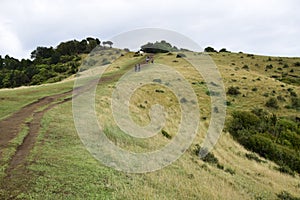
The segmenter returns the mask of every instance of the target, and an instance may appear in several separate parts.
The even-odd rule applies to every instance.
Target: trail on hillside
[[[10,178],[12,171],[25,163],[27,157],[34,146],[41,126],[41,121],[45,113],[49,110],[58,105],[66,102],[72,100],[72,98],[76,98],[76,96],[82,94],[85,90],[89,90],[92,85],[99,84],[106,82],[116,81],[124,74],[120,73],[116,73],[112,75],[107,77],[102,77],[99,81],[98,80],[91,80],[88,84],[66,92],[45,97],[25,106],[7,118],[0,121],[0,159],[2,158],[2,154],[4,149],[8,147],[10,143],[20,132],[24,124],[29,127],[28,133],[23,140],[21,145],[18,146],[15,153],[11,158],[9,162],[8,166],[5,171],[6,173],[6,178]],[[31,121],[26,123],[25,122],[29,117],[33,117]],[[72,95],[73,93],[73,97],[67,97]],[[142,64],[147,64],[143,62]],[[97,81],[99,82],[97,83],[94,82]]]
[[[67,97],[68,95],[72,94],[72,91],[68,91],[63,93],[45,97],[24,107],[9,117],[1,121],[0,122],[0,159],[1,159],[3,151],[9,145],[10,141],[18,135],[21,130],[22,126],[29,117],[32,117],[32,120],[30,122],[26,123],[29,128],[28,133],[25,137],[21,145],[17,147],[15,154],[13,156],[9,162],[8,167],[5,172],[8,178],[12,170],[16,168],[19,165],[23,164],[26,158],[29,154],[35,143],[36,137],[39,133],[40,123],[43,116],[45,112],[57,105],[65,102],[70,100],[72,98],[66,98],[61,101],[57,101],[61,98]],[[41,108],[45,108],[41,110]]]

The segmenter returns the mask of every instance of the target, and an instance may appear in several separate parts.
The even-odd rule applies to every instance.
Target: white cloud
[[[159,0],[111,0],[107,1],[91,0],[87,1],[77,0],[70,1],[64,0],[30,0],[26,1],[8,0],[1,0],[0,5],[0,54],[6,52],[14,56],[23,56],[26,52],[30,52],[37,46],[54,46],[62,41],[75,38],[80,39],[91,36],[107,39],[119,33],[137,28],[152,27],[170,29],[186,35],[197,42],[203,47],[211,45],[217,48],[225,47],[230,50],[273,55],[284,55],[295,56],[299,55],[300,48],[298,36],[300,32],[300,19],[296,8],[300,6],[299,1],[293,0],[246,0],[242,1],[232,0],[212,0],[208,1],[190,0],[181,1]]]

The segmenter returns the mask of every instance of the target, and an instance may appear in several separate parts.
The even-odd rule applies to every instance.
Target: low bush
[[[280,192],[282,193],[277,194],[277,196],[279,199],[280,200],[300,200],[300,197],[295,197],[289,193],[285,191]]]
[[[232,95],[235,96],[241,94],[241,92],[240,92],[238,87],[234,87],[232,86],[228,88],[227,93],[228,95]]]
[[[269,107],[270,108],[278,109],[279,107],[277,99],[273,97],[272,97],[266,102],[265,106]]]
[[[227,129],[234,138],[247,149],[256,153],[265,158],[272,160],[280,166],[279,170],[282,172],[292,174],[292,171],[300,172],[300,129],[299,122],[295,120],[287,118],[278,118],[275,114],[270,114],[262,109],[255,109],[251,112],[245,111],[236,111],[232,113],[232,117],[226,124]],[[254,155],[250,154],[245,157],[255,160],[259,162],[259,158]]]

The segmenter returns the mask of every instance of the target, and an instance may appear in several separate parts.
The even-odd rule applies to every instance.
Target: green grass
[[[22,175],[17,174],[10,181],[10,191],[0,190],[0,197],[7,197],[11,195],[20,199],[179,199],[275,199],[283,190],[296,198],[299,191],[299,175],[291,176],[281,173],[275,169],[277,165],[247,151],[227,133],[222,134],[212,153],[217,160],[219,165],[204,162],[196,156],[193,148],[202,142],[209,124],[210,108],[210,97],[206,94],[207,88],[201,83],[203,79],[192,70],[184,59],[179,58],[175,55],[157,54],[154,61],[171,66],[184,74],[196,92],[202,117],[207,117],[201,120],[198,133],[192,146],[175,162],[159,171],[142,174],[133,174],[121,172],[105,166],[96,160],[86,149],[78,137],[73,120],[71,102],[64,103],[53,108],[44,115],[36,145],[27,160],[26,173]],[[286,109],[284,104],[289,104],[290,97],[287,88],[292,87],[300,96],[298,86],[275,81],[266,73],[262,67],[254,68],[256,63],[261,66],[268,62],[268,57],[259,56],[249,57],[245,54],[237,54],[223,53],[212,55],[222,74],[225,87],[236,86],[240,87],[241,95],[226,99],[232,103],[228,108],[228,118],[232,111],[239,109],[248,110],[254,107],[262,107],[269,110],[264,106],[268,98],[263,96],[264,91],[272,94],[272,90],[286,98],[286,102],[279,102],[279,109],[274,111],[279,116],[293,116],[299,114],[296,110]],[[98,86],[96,97],[96,108],[98,120],[105,123],[105,132],[110,139],[122,147],[139,151],[158,148],[170,141],[161,133],[149,141],[139,140],[133,141],[115,126],[110,113],[110,106],[111,95],[117,79],[128,70],[132,70],[134,63],[143,61],[144,57],[133,57],[129,54],[119,59],[109,67],[105,77],[115,77]],[[145,86],[136,91],[130,101],[130,109],[133,120],[137,123],[143,125],[149,122],[148,109],[154,104],[158,102],[166,106],[169,119],[164,129],[172,138],[177,129],[180,110],[174,96],[165,88],[157,88],[153,86]],[[11,90],[1,90],[0,94],[5,94],[7,98],[11,96],[22,101],[14,104],[18,107],[14,108],[13,101],[6,99],[1,102],[9,108],[1,113],[2,118],[19,109],[24,105],[46,95],[62,92],[72,88],[73,81],[31,88]],[[249,71],[240,69],[235,71],[236,66],[241,67],[245,65],[249,65]],[[290,65],[297,59],[289,58],[282,59]],[[165,93],[155,92],[156,88],[164,92]],[[236,82],[231,80],[236,78]],[[256,87],[256,91],[251,90]],[[234,62],[235,66],[230,65]]]
[[[5,171],[7,168],[9,164],[9,162],[11,158],[15,153],[19,145],[21,145],[25,137],[27,136],[28,132],[28,127],[24,125],[23,126],[20,132],[14,139],[10,141],[8,147],[3,150],[1,159],[0,164],[1,168],[0,169],[0,179],[4,178],[6,175]],[[32,120],[32,118],[29,118],[25,121],[28,122]]]
[[[67,82],[53,84],[43,85],[30,87],[10,89],[0,89],[0,120],[7,117],[13,113],[19,110],[26,105],[30,104],[30,103],[34,102],[43,97],[61,93],[68,91],[70,91],[73,87],[73,81],[65,81]]]

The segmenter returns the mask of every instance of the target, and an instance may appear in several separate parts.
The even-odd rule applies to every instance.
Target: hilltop
[[[282,199],[299,197],[299,156],[300,128],[299,115],[300,105],[299,101],[300,89],[300,58],[274,57],[241,53],[234,53],[223,50],[219,52],[207,52],[213,60],[221,73],[227,95],[226,103],[227,107],[226,126],[216,146],[204,159],[199,159],[198,152],[210,122],[211,110],[210,96],[219,94],[209,93],[206,82],[183,57],[189,54],[202,56],[202,53],[185,51],[162,52],[154,54],[141,54],[108,47],[89,56],[85,53],[74,56],[68,62],[86,63],[87,68],[82,68],[79,77],[95,72],[98,66],[108,66],[96,90],[96,115],[99,121],[104,122],[104,132],[113,143],[125,149],[140,152],[158,149],[170,142],[175,135],[180,121],[180,102],[168,87],[157,84],[142,85],[130,98],[130,114],[134,122],[142,126],[146,125],[150,122],[149,111],[151,106],[158,103],[164,106],[167,114],[165,126],[161,132],[148,140],[139,139],[134,140],[119,129],[113,118],[110,106],[114,89],[119,78],[124,74],[133,70],[134,64],[143,63],[147,56],[153,57],[155,66],[161,64],[169,66],[182,74],[191,85],[197,96],[201,116],[198,133],[190,148],[175,162],[161,170],[143,174],[133,174],[117,171],[98,162],[85,148],[81,142],[74,125],[71,98],[74,78],[60,82],[23,88],[0,90],[0,123],[4,131],[10,130],[10,137],[5,137],[6,141],[1,143],[1,176],[0,195],[3,199],[12,198],[28,199],[37,198],[64,199],[68,198],[123,199]],[[15,124],[14,130],[3,126],[8,124]],[[64,79],[73,73],[66,72]],[[152,64],[142,66],[142,71]],[[26,138],[32,138],[28,144]],[[48,57],[43,62],[52,58]]]

